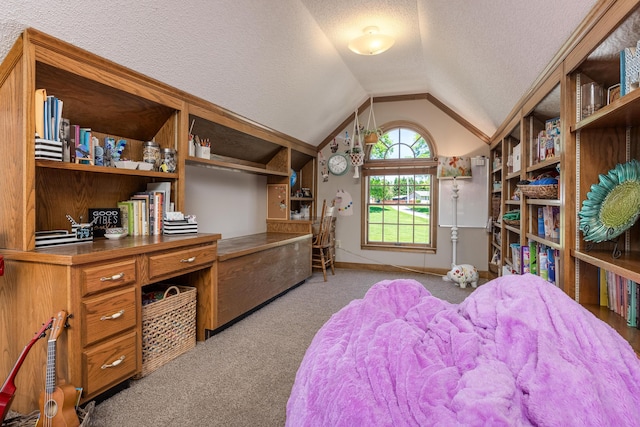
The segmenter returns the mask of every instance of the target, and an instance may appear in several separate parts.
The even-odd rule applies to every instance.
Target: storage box
[[[195,347],[196,341],[196,287],[165,285],[143,291],[142,322],[142,370],[138,377],[143,377],[189,350]],[[146,297],[160,294],[161,299],[145,304]]]
[[[512,158],[513,171],[514,173],[520,171],[521,167],[522,159],[521,143],[513,147]]]

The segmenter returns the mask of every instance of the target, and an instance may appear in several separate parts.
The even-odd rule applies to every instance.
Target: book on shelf
[[[529,272],[537,275],[551,283],[556,285],[556,277],[557,261],[559,258],[559,250],[553,248],[543,244],[530,240],[528,246]]]
[[[599,269],[598,274],[598,281],[600,301],[599,302],[600,306],[606,307],[624,319],[628,326],[638,328],[640,325],[640,312],[639,308],[640,292],[640,287],[637,282],[604,269]]]
[[[164,201],[163,211],[164,213],[172,211],[170,202],[171,198],[171,182],[155,182],[147,184],[146,191],[151,192],[162,192]]]
[[[537,246],[536,242],[530,240],[529,245],[529,269],[531,274],[538,274],[537,261]]]
[[[75,149],[75,145],[73,150],[71,148],[70,120],[66,118],[61,118],[60,127],[60,135],[59,139],[62,145],[63,152],[63,156],[62,160],[65,162],[72,162],[71,154]]]
[[[555,239],[559,239],[560,210],[558,206],[543,206],[542,209],[543,218],[544,234],[544,238]]]
[[[45,138],[44,127],[44,109],[46,96],[46,89],[42,88],[35,90],[35,126],[36,138]]]
[[[148,195],[137,193],[131,196],[131,200],[139,202],[140,206],[136,213],[138,214],[136,219],[139,225],[139,229],[140,235],[147,236],[145,235],[150,235],[149,226],[149,199]]]
[[[92,150],[91,146],[92,134],[91,128],[84,128],[78,126],[78,138],[76,141],[76,159],[90,159],[92,156]]]
[[[510,244],[512,256],[512,267],[513,271],[517,274],[520,274],[521,270],[520,257],[520,244],[516,243],[512,243]]]
[[[521,252],[520,256],[521,262],[521,274],[529,273],[531,272],[530,267],[530,247],[527,245],[522,245],[520,249]]]
[[[126,231],[129,235],[133,235],[134,230],[133,221],[134,220],[133,203],[127,199],[126,201],[121,201],[116,204],[120,210],[121,222],[122,226]]]

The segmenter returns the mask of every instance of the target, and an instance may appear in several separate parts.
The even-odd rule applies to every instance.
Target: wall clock
[[[349,160],[347,156],[343,153],[335,153],[330,156],[327,162],[328,168],[330,172],[334,175],[339,176],[343,175],[348,172],[349,164]]]

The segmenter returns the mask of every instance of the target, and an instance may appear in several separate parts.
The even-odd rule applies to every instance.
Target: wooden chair
[[[327,207],[326,200],[323,203],[321,216],[317,234],[314,235],[312,246],[312,267],[322,269],[325,283],[327,280],[327,267],[330,267],[333,276],[335,275],[334,264],[334,258],[332,248],[331,236],[334,208],[333,204]]]

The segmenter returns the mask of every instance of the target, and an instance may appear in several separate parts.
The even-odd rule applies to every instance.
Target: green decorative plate
[[[618,164],[605,175],[599,175],[599,183],[592,185],[579,213],[579,226],[585,241],[598,242],[614,239],[623,233],[634,224],[640,215],[640,162],[634,159],[624,164]]]

